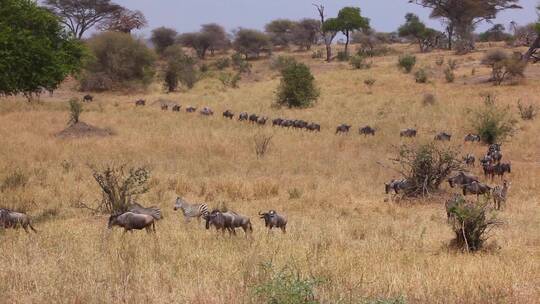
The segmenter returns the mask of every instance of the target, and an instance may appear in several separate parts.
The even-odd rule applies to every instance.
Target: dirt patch
[[[114,135],[111,129],[104,129],[100,128],[87,124],[83,122],[79,122],[71,125],[59,133],[55,134],[56,137],[61,138],[74,138],[95,137],[104,137]]]

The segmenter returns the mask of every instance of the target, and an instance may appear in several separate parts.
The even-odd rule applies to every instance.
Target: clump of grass
[[[523,104],[520,99],[518,102],[518,108],[520,115],[523,120],[532,120],[536,117],[537,113],[537,108],[535,105],[531,104]]]
[[[405,55],[401,55],[398,59],[398,66],[406,73],[410,73],[413,69],[416,63],[416,58],[414,55],[406,54]]]
[[[288,190],[289,198],[291,200],[297,199],[301,198],[302,194],[303,194],[301,190],[295,187]]]
[[[29,177],[20,169],[16,169],[8,174],[4,179],[0,187],[0,191],[3,192],[9,190],[14,190],[20,188],[24,188],[27,184],[29,180]]]
[[[428,81],[428,74],[426,70],[422,68],[420,69],[418,69],[415,73],[415,79],[416,83],[427,83]]]
[[[450,68],[448,68],[444,70],[445,78],[447,83],[453,83],[455,80],[455,76],[454,71]]]

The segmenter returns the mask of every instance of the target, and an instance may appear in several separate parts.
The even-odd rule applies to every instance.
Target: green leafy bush
[[[416,63],[416,57],[413,55],[408,54],[404,55],[401,55],[398,60],[398,66],[406,73],[410,73],[414,67]]]
[[[415,81],[418,83],[427,83],[428,81],[428,74],[425,69],[421,68],[422,69],[418,69],[415,73]]]
[[[471,122],[473,128],[480,137],[483,142],[490,144],[502,142],[508,137],[513,135],[517,121],[512,117],[510,109],[508,107],[500,108],[493,104],[486,104],[472,113]]]
[[[196,68],[196,60],[193,58],[185,54],[180,46],[176,45],[168,48],[164,51],[164,57],[167,61],[164,78],[166,89],[170,92],[177,90],[179,83],[185,86],[189,89],[193,88],[198,79],[198,74]]]
[[[285,105],[289,107],[309,107],[316,101],[319,95],[319,91],[315,85],[315,80],[308,66],[302,63],[293,63],[283,70],[281,72],[282,78],[277,93],[277,103],[280,105]]]

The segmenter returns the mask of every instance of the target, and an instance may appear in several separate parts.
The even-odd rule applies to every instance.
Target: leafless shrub
[[[255,147],[255,151],[257,156],[257,158],[262,158],[267,153],[270,146],[273,135],[260,134],[256,134],[253,138]]]
[[[535,105],[531,104],[523,104],[520,99],[518,102],[518,107],[520,114],[521,118],[524,120],[532,120],[536,117],[537,113],[537,108]]]
[[[137,168],[133,167],[128,168],[125,164],[119,166],[109,165],[102,169],[92,168],[94,179],[102,190],[103,198],[101,206],[98,209],[103,212],[113,213],[126,211],[133,197],[148,192],[149,188],[148,183],[150,176],[150,171],[144,167]]]

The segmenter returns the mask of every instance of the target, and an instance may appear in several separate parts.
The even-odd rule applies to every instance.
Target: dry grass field
[[[271,108],[279,80],[278,73],[271,70],[267,59],[254,62],[252,74],[243,78],[238,89],[225,89],[216,76],[203,79],[190,91],[166,95],[157,82],[146,92],[94,94],[95,102],[86,106],[81,120],[94,126],[113,129],[114,136],[65,139],[55,137],[56,133],[66,128],[69,98],[82,95],[69,80],[52,97],[43,96],[40,103],[29,104],[22,98],[0,99],[0,183],[13,174],[22,174],[25,185],[4,188],[0,194],[0,206],[23,210],[33,217],[38,234],[25,234],[23,230],[0,230],[0,303],[262,303],[253,291],[268,278],[261,265],[271,263],[275,272],[287,267],[307,278],[322,279],[315,292],[321,303],[363,303],[368,300],[401,298],[408,303],[540,303],[540,140],[540,120],[522,121],[517,110],[518,99],[540,105],[540,68],[530,65],[524,84],[496,87],[484,82],[490,71],[479,64],[485,47],[470,55],[457,57],[443,50],[419,56],[417,66],[427,67],[433,75],[429,84],[416,84],[413,77],[397,70],[397,54],[375,58],[371,70],[354,70],[346,63],[324,63],[311,58],[311,53],[291,54],[310,65],[322,94],[314,107],[302,110]],[[463,137],[471,131],[468,112],[482,104],[481,92],[495,92],[498,105],[508,105],[519,122],[517,134],[502,146],[505,159],[512,161],[511,187],[507,207],[498,215],[506,224],[493,231],[487,250],[469,255],[448,248],[454,234],[446,221],[443,197],[397,203],[387,199],[383,183],[396,177],[390,159],[401,142],[430,142],[438,131],[450,131],[454,136],[450,144],[481,157],[487,146],[463,143]],[[107,216],[75,207],[79,201],[95,207],[102,197],[89,166],[101,166],[112,163],[151,167],[151,190],[139,198],[140,203],[161,206],[165,218],[157,223],[157,235],[136,232],[124,235],[120,229],[107,230]],[[172,210],[177,195],[215,207],[225,203],[228,208],[251,217],[255,230],[252,238],[220,236],[195,221],[185,224],[180,213]],[[251,125],[221,118],[224,109],[314,121],[323,126],[320,134]],[[289,216],[288,234],[267,233],[256,213],[273,208]],[[161,98],[185,105],[210,106],[216,111],[214,117],[161,111],[156,101]],[[443,69],[434,63],[439,56],[459,60],[456,81],[452,84],[445,83]],[[273,135],[269,151],[263,158],[256,158],[254,137]],[[399,139],[400,128],[418,127],[419,137],[413,140]],[[335,136],[335,126],[348,122],[355,128],[348,136]],[[358,127],[369,124],[378,130],[377,137],[358,136]],[[433,93],[438,101],[433,105],[422,104],[424,93]],[[370,95],[363,81],[369,77],[377,79]],[[145,97],[148,106],[135,108],[133,101]],[[445,185],[444,192],[458,191]]]

